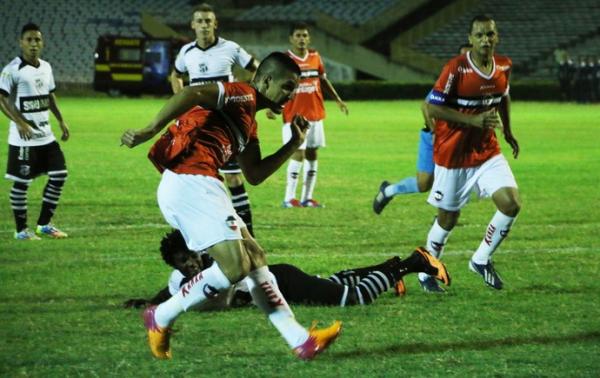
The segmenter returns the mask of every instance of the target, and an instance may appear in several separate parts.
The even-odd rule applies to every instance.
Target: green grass
[[[2,179],[0,209],[0,376],[252,376],[508,376],[597,376],[600,369],[600,259],[600,197],[598,193],[600,153],[597,122],[600,112],[598,107],[548,103],[514,103],[513,128],[523,150],[518,160],[509,159],[520,188],[524,207],[512,232],[494,257],[507,286],[499,293],[485,287],[480,279],[467,269],[468,258],[479,243],[495,208],[489,200],[474,201],[465,208],[459,226],[453,231],[444,259],[455,280],[447,295],[434,296],[422,294],[414,277],[407,278],[408,295],[400,300],[387,292],[373,306],[348,308],[293,307],[298,319],[307,326],[314,318],[326,322],[339,318],[344,321],[344,334],[329,351],[310,364],[295,360],[263,315],[253,308],[216,313],[191,313],[181,316],[173,343],[174,360],[166,362],[151,359],[138,311],[119,308],[122,302],[129,297],[149,296],[165,285],[170,270],[162,263],[156,246],[167,228],[156,205],[155,192],[160,177],[145,157],[150,144],[131,150],[119,146],[119,136],[124,129],[142,127],[163,103],[163,99],[63,99],[59,102],[72,130],[72,140],[63,144],[70,173],[54,222],[71,234],[69,240],[23,243],[12,240],[13,222],[8,200],[9,182]],[[268,253],[270,262],[290,262],[314,274],[328,274],[337,270],[379,262],[395,254],[405,256],[425,240],[434,212],[423,194],[395,198],[381,216],[373,215],[370,203],[382,179],[395,180],[414,174],[420,116],[417,102],[350,102],[350,117],[343,117],[331,103],[326,123],[328,147],[319,152],[319,177],[315,197],[327,206],[323,209],[280,209],[284,186],[284,168],[259,187],[250,187],[257,237]],[[259,120],[263,152],[273,151],[280,144],[280,123],[266,120],[261,113]],[[37,179],[29,191],[30,227],[36,222],[45,179]],[[0,148],[0,160],[5,164],[7,147]]]

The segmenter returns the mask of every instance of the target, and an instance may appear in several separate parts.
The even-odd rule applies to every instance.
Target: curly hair
[[[174,254],[178,252],[186,252],[191,253],[187,246],[182,234],[179,230],[175,229],[168,233],[162,238],[161,243],[160,249],[162,257],[166,264],[170,266],[174,267],[175,263],[174,258]]]

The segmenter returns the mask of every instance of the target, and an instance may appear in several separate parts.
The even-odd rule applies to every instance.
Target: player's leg
[[[236,212],[244,222],[249,232],[253,235],[252,215],[251,206],[248,194],[245,188],[241,170],[237,162],[233,161],[234,162],[229,162],[220,170],[224,175],[225,181],[231,195],[231,201]]]
[[[318,201],[314,200],[313,195],[317,180],[318,166],[318,161],[317,152],[320,147],[325,147],[325,138],[323,122],[321,121],[317,121],[313,122],[310,122],[310,128],[307,133],[306,140],[306,148],[304,164],[304,179],[301,198],[302,207],[323,207]]]
[[[51,220],[55,212],[58,205],[64,184],[68,176],[64,155],[58,143],[55,141],[47,145],[40,147],[38,159],[43,160],[44,164],[43,172],[48,174],[48,180],[43,192],[43,198],[42,205],[36,228],[36,234],[56,238],[66,238],[68,235],[52,224]]]
[[[16,229],[14,236],[16,240],[40,240],[37,236],[27,228],[27,192],[32,180],[31,176],[30,147],[21,147],[9,145],[7,168],[5,178],[14,182],[10,192],[10,202],[14,217]]]
[[[482,166],[482,172],[478,182],[482,195],[486,196],[492,193],[492,198],[497,208],[496,212],[487,227],[482,241],[471,259],[469,266],[471,270],[482,275],[485,283],[492,288],[499,289],[503,288],[503,283],[492,262],[492,255],[509,232],[521,208],[521,203],[515,179],[505,158],[501,155],[495,157]]]
[[[407,177],[392,185],[386,181],[382,182],[379,191],[375,197],[373,204],[373,209],[376,214],[380,214],[393,197],[397,195],[421,192],[425,192],[429,190],[433,183],[433,174],[434,170],[433,155],[433,145],[432,134],[429,129],[423,128],[420,133],[420,137],[418,149],[417,164],[417,172],[416,176]]]
[[[304,153],[306,146],[306,139],[303,143],[291,157],[288,164],[286,172],[286,186],[284,200],[281,206],[285,208],[301,207],[300,202],[296,196],[298,181],[304,158]],[[291,132],[290,123],[283,124],[282,133],[282,139],[284,145],[291,139]]]

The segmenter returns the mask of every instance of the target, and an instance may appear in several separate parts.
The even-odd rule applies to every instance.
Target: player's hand
[[[337,101],[338,106],[340,110],[341,111],[346,115],[350,114],[347,106],[343,101],[339,100],[340,101]]]
[[[124,302],[123,305],[124,308],[134,308],[139,309],[147,307],[150,303],[148,300],[141,298],[137,298],[139,299],[130,299]]]
[[[267,109],[266,112],[266,117],[271,120],[275,120],[277,117],[275,113],[270,109]]]
[[[62,141],[66,141],[69,139],[70,135],[69,127],[68,126],[66,122],[63,121],[59,123],[60,129],[61,127],[62,133],[61,139]]]
[[[22,124],[17,123],[17,127],[19,135],[20,135],[21,139],[26,140],[30,140],[33,135],[33,128],[27,123],[20,123]]]
[[[519,154],[520,150],[519,144],[512,134],[505,134],[505,139],[512,149],[513,155],[513,156],[516,160]]]
[[[311,126],[308,121],[303,115],[296,114],[292,120],[291,124],[290,124],[292,136],[292,140],[297,141],[297,144],[300,145],[304,142],[308,128]]]
[[[486,129],[491,129],[502,128],[502,121],[498,112],[492,109],[478,114],[473,116],[471,124],[476,127]]]
[[[139,130],[129,129],[122,134],[121,139],[121,144],[126,146],[132,148],[146,141],[152,137],[151,133],[145,132],[144,129]]]

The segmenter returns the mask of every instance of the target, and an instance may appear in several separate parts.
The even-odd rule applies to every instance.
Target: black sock
[[[398,257],[394,257],[378,265],[343,270],[330,276],[329,279],[337,283],[353,287],[357,286],[360,281],[374,271],[379,271],[384,273],[391,279],[398,280],[401,276],[396,271],[400,269],[399,265],[402,261]],[[399,276],[397,279],[396,276]]]
[[[254,236],[252,224],[252,216],[249,198],[247,193],[243,184],[236,187],[229,187],[232,203],[235,210],[238,215],[245,223],[250,234]]]
[[[10,192],[10,201],[14,216],[16,227],[16,231],[19,232],[27,228],[27,191],[30,184],[19,182],[14,182]]]
[[[57,207],[65,180],[67,179],[67,171],[61,171],[61,173],[49,173],[49,179],[44,189],[42,206],[38,220],[38,225],[48,225]]]

